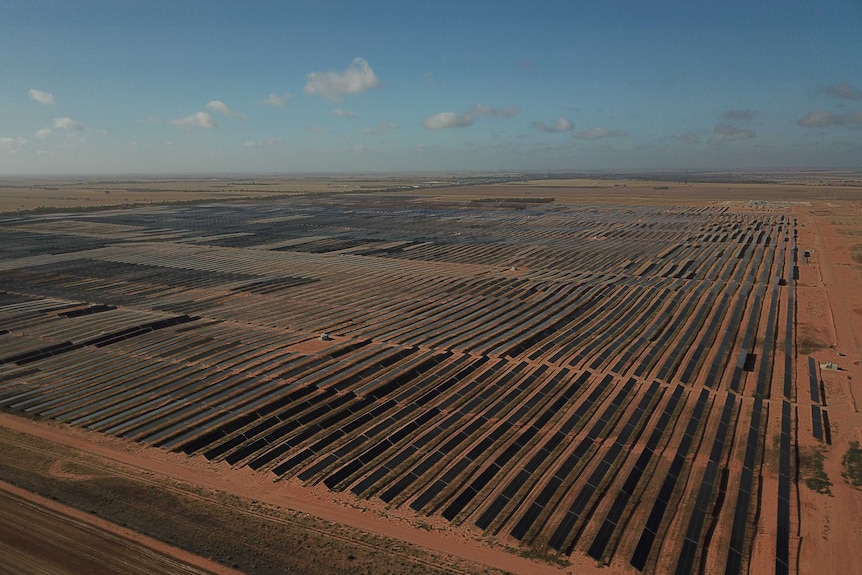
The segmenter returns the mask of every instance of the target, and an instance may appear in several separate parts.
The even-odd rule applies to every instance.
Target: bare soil
[[[831,425],[832,445],[825,449],[824,469],[832,483],[832,495],[819,494],[799,483],[800,522],[799,573],[848,573],[858,569],[858,550],[862,545],[862,530],[858,521],[862,508],[862,492],[846,483],[841,475],[841,457],[847,450],[849,442],[862,438],[862,423],[857,402],[862,396],[862,353],[859,348],[862,341],[862,266],[852,258],[852,250],[862,232],[862,203],[858,198],[854,201],[821,201],[795,210],[801,223],[799,238],[800,249],[812,249],[808,263],[800,262],[799,338],[808,335],[823,346],[809,353],[820,364],[833,361],[841,370],[821,370],[826,395],[825,403]],[[807,358],[800,353],[797,369],[801,425],[796,436],[801,450],[816,445],[807,427],[809,398],[805,389],[807,381]]]

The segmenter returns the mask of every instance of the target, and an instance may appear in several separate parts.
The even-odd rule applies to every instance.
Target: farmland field
[[[8,419],[28,418],[28,430],[47,426],[83,443],[109,441],[112,449],[217,469],[219,475],[268,484],[260,492],[306,494],[400,525],[403,540],[445,553],[447,546],[421,537],[457,537],[448,550],[473,567],[452,560],[451,573],[498,569],[516,572],[798,573],[830,562],[835,570],[854,564],[847,550],[862,542],[858,528],[848,527],[862,499],[841,477],[841,457],[861,429],[858,411],[862,266],[853,258],[862,226],[859,182],[815,185],[808,179],[776,184],[587,180],[483,181],[472,185],[419,187],[421,180],[374,182],[375,190],[290,187],[264,198],[205,196],[193,204],[147,204],[76,213],[53,209],[0,215],[0,405]],[[819,462],[831,482],[831,495],[808,488],[806,462]],[[238,552],[228,561],[241,571],[260,572]],[[345,523],[362,530],[362,519],[346,518]],[[433,561],[408,559],[424,570]],[[369,524],[378,535],[394,534]]]

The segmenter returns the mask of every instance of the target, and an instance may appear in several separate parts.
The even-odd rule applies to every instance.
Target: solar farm
[[[778,574],[796,573],[800,527],[796,443],[829,446],[832,430],[818,361],[797,351],[797,285],[802,257],[797,216],[787,207],[720,203],[687,206],[562,203],[551,198],[473,201],[414,194],[345,192],[226,202],[129,207],[84,213],[6,214],[0,218],[0,405],[5,412],[66,425],[264,475],[275,482],[295,482],[438,521],[506,546],[561,559],[578,557],[628,573],[750,573],[754,555]]]

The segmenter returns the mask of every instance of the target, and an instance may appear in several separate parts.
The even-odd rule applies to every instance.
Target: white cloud
[[[715,126],[712,138],[710,138],[710,143],[719,143],[731,141],[751,139],[755,137],[755,131],[743,129],[727,124],[721,123]]]
[[[510,118],[516,116],[519,112],[518,108],[511,106],[500,108],[495,108],[481,104],[473,107],[472,114],[479,116],[486,116],[504,118]]]
[[[427,117],[421,122],[424,127],[430,129],[438,129],[460,127],[466,127],[472,125],[475,121],[475,117],[470,114],[460,114],[453,112],[441,112]]]
[[[61,118],[55,118],[53,122],[53,127],[56,129],[62,129],[74,131],[82,131],[86,128],[82,124],[72,119],[67,117]]]
[[[209,113],[199,111],[187,116],[170,120],[173,125],[184,127],[214,128],[218,125]]]
[[[628,135],[625,131],[616,129],[598,128],[594,128],[589,130],[573,134],[573,138],[584,140],[592,140],[610,137],[624,137]]]
[[[292,96],[291,94],[287,93],[280,95],[271,92],[264,102],[269,105],[280,107],[284,106],[287,102]]]
[[[393,122],[381,122],[374,128],[363,128],[362,133],[367,135],[378,136],[390,131],[400,129],[400,124]]]
[[[501,108],[495,108],[482,104],[478,104],[465,113],[447,112],[441,112],[427,117],[422,121],[422,125],[429,129],[435,129],[459,127],[464,127],[473,125],[478,117],[486,116],[486,117],[509,118],[516,116],[519,112],[518,108],[512,106]]]
[[[16,152],[22,148],[26,143],[26,139],[21,137],[0,137],[0,150],[5,151]]]
[[[839,99],[858,100],[862,99],[862,90],[855,90],[851,85],[846,82],[842,82],[838,84],[829,85],[827,88],[827,93],[831,96]]]
[[[39,139],[44,139],[48,137],[53,134],[53,130],[50,128],[46,127],[39,130],[33,136]]]
[[[307,129],[313,133],[318,134],[324,134],[329,133],[329,129],[327,127],[321,126],[311,126]]]
[[[749,121],[755,118],[758,114],[756,111],[748,109],[742,110],[730,110],[721,115],[721,119],[728,121]]]
[[[37,102],[44,105],[54,105],[54,98],[53,94],[39,90],[34,88],[29,90],[29,94],[32,99]]]
[[[332,101],[340,101],[341,97],[347,94],[354,94],[363,92],[380,87],[380,82],[373,70],[365,59],[358,57],[342,72],[331,71],[327,72],[311,72],[306,75],[307,82],[304,88],[305,93],[312,94],[317,94]]]
[[[796,122],[799,126],[811,128],[816,127],[845,126],[856,128],[862,127],[862,110],[853,113],[843,114],[838,114],[824,110],[815,110],[810,112]]]
[[[835,113],[824,110],[815,110],[808,113],[797,121],[797,125],[804,127],[824,127],[833,125],[835,121]]]
[[[571,121],[566,118],[560,117],[547,124],[537,121],[531,123],[532,127],[540,132],[551,133],[559,133],[573,130],[573,125]]]
[[[246,119],[246,116],[240,113],[236,112],[232,110],[223,102],[219,100],[212,100],[206,104],[206,108],[211,111],[219,113],[227,117],[235,118],[240,119]]]
[[[284,141],[280,138],[271,137],[265,140],[249,141],[244,142],[241,146],[248,148],[264,148],[274,146],[281,144]]]
[[[676,135],[676,139],[685,144],[695,144],[700,143],[700,136],[694,132],[689,131],[677,136]]]
[[[337,117],[348,118],[354,118],[356,117],[355,113],[345,110],[339,108],[332,111],[332,115]]]

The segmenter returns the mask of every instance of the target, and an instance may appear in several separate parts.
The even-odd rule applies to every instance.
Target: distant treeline
[[[554,202],[556,198],[550,197],[517,197],[513,198],[482,198],[471,200],[471,203],[509,203],[532,204],[541,204]]]
[[[197,198],[186,200],[146,200],[142,199],[115,204],[109,203],[105,204],[82,206],[47,206],[43,205],[32,208],[28,208],[0,211],[1,215],[37,215],[67,213],[86,213],[138,207],[159,205],[188,206],[213,203],[225,203],[235,201],[241,201],[245,202],[278,198],[277,194],[265,196],[256,196],[213,198]],[[285,195],[293,195],[311,194],[315,192],[285,192]]]

